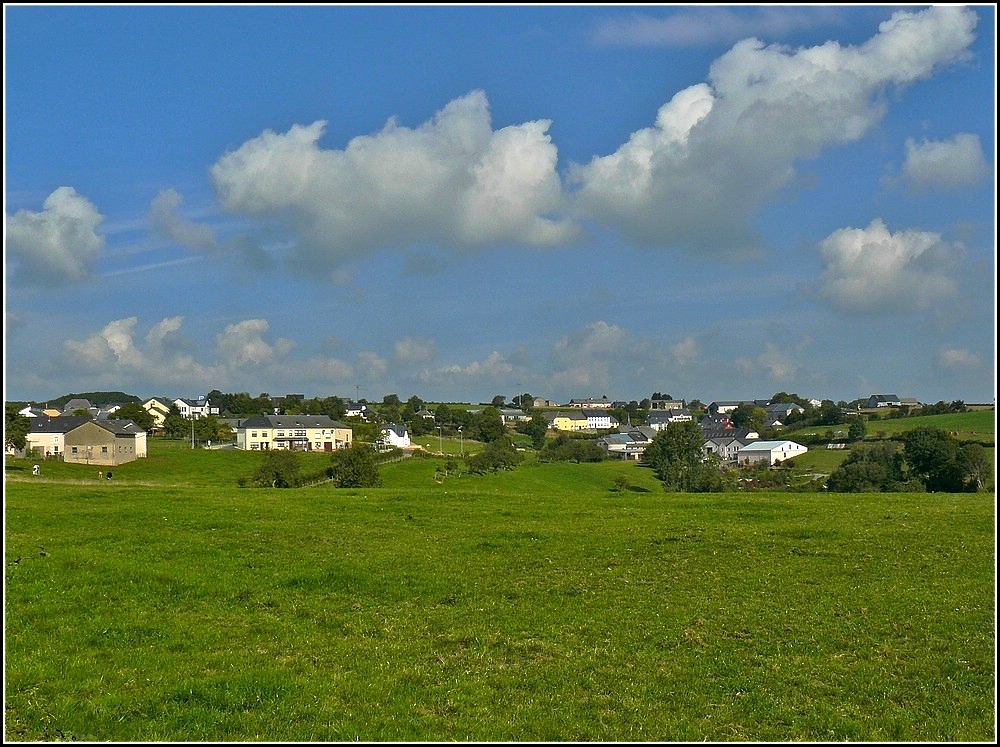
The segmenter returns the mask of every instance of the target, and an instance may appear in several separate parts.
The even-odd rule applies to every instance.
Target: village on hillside
[[[333,452],[350,447],[356,440],[368,442],[378,449],[414,449],[413,437],[430,433],[475,439],[475,421],[489,410],[508,430],[589,438],[610,458],[639,461],[658,433],[672,423],[697,422],[701,430],[704,454],[729,465],[780,464],[809,450],[807,446],[782,435],[787,428],[804,423],[830,426],[827,448],[843,448],[850,421],[863,413],[940,412],[964,407],[964,403],[925,405],[913,399],[878,393],[851,403],[801,398],[783,393],[767,399],[702,402],[677,399],[657,393],[641,401],[616,401],[603,397],[571,399],[565,404],[526,394],[509,403],[501,396],[482,406],[439,404],[435,407],[414,396],[404,403],[394,394],[377,403],[334,397],[308,400],[302,395],[248,397],[215,392],[196,398],[150,397],[143,401],[92,403],[88,398],[72,396],[58,406],[27,404],[16,412],[28,421],[24,449],[7,448],[7,454],[112,467],[147,456],[147,436],[190,439],[192,448],[232,448],[249,451],[287,450]]]

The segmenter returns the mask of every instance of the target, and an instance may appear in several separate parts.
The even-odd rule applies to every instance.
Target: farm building
[[[739,464],[754,464],[766,461],[768,465],[773,465],[777,462],[787,460],[804,453],[809,449],[795,442],[786,440],[787,441],[755,441],[739,448],[736,453],[736,457]]]

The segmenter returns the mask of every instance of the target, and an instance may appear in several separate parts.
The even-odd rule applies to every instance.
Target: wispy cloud
[[[733,42],[748,37],[763,37],[780,39],[792,32],[840,23],[842,18],[835,8],[808,8],[780,7],[739,9],[712,7],[666,10],[659,14],[648,12],[628,12],[598,21],[592,39],[597,45],[637,47],[659,46],[684,47]]]

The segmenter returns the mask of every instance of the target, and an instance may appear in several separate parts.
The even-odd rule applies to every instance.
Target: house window
[[[106,446],[102,446],[101,449],[102,454],[108,454],[108,447]]]
[[[75,455],[78,453],[77,447],[73,446],[75,447],[72,447],[71,453]]]

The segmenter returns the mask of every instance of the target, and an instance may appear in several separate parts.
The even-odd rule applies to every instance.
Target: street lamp
[[[443,439],[442,426],[438,426],[439,434],[439,451],[443,456]]]
[[[463,427],[459,425],[458,430],[460,437],[460,441],[461,455],[464,459],[464,442]]]

